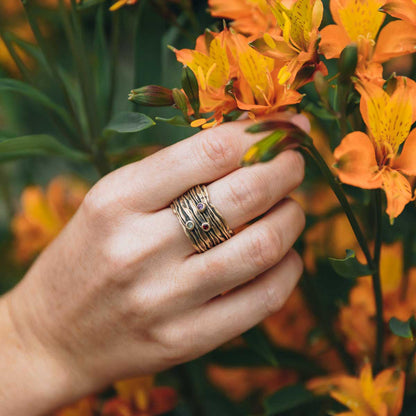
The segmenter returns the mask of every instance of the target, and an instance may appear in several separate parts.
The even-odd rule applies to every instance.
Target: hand
[[[304,215],[299,205],[286,197],[303,179],[303,158],[297,151],[287,151],[267,163],[241,168],[238,163],[247,149],[262,137],[245,133],[248,121],[238,121],[205,131],[165,149],[143,160],[120,169],[102,179],[91,189],[77,213],[57,239],[43,252],[21,283],[0,302],[0,331],[7,334],[0,367],[1,377],[0,414],[16,415],[41,414],[99,389],[120,378],[157,372],[202,355],[242,333],[282,307],[302,272],[302,261],[291,248],[304,226]],[[229,240],[201,254],[196,253],[169,206],[170,202],[195,185],[207,182],[211,200],[232,229],[242,229]],[[241,227],[249,221],[267,212],[266,216],[246,227]],[[12,364],[4,360],[13,357]]]

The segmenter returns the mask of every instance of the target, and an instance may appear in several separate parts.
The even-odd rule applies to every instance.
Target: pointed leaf
[[[311,391],[307,390],[304,386],[300,384],[296,384],[291,386],[285,387],[277,391],[272,395],[266,398],[264,401],[265,412],[266,416],[270,416],[277,415],[284,412],[294,409],[300,406],[317,400],[318,398]]]
[[[152,127],[155,123],[152,119],[144,114],[140,113],[132,112],[121,112],[116,114],[104,130],[104,136],[108,137],[115,133],[125,134],[128,133],[134,133],[139,132],[148,128]]]
[[[197,79],[193,71],[188,67],[184,67],[182,73],[182,87],[184,91],[188,98],[190,104],[196,115],[198,115],[200,107],[199,94],[199,88]]]
[[[391,330],[396,336],[404,338],[408,338],[413,339],[413,334],[411,326],[411,318],[407,321],[402,321],[394,317],[392,318],[391,318],[389,322],[389,326]]]
[[[273,346],[268,338],[261,328],[257,326],[244,333],[242,336],[243,338],[251,349],[273,366],[277,366],[278,362],[273,350]]]
[[[175,116],[171,118],[169,118],[155,117],[155,120],[158,121],[162,122],[175,126],[190,127],[190,124],[181,116]]]
[[[368,266],[361,263],[357,260],[355,252],[349,249],[346,252],[346,258],[342,259],[329,258],[329,261],[336,273],[343,277],[350,278],[355,278],[363,276],[367,276],[372,274],[372,270]]]
[[[72,149],[65,146],[52,136],[46,135],[31,135],[29,136],[24,136],[8,139],[0,138],[0,162],[8,161],[33,156],[54,156],[63,157],[70,160],[80,162],[85,162],[89,160],[89,156],[81,152]]]

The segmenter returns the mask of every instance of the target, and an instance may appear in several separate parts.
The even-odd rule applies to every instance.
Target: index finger
[[[141,161],[127,166],[118,171],[118,179],[129,196],[134,199],[135,207],[143,211],[155,211],[166,207],[176,198],[197,184],[209,183],[224,176],[240,167],[240,162],[246,151],[263,137],[265,133],[252,134],[245,131],[253,122],[248,120],[226,123],[208,130],[204,130],[189,138],[163,149]],[[291,121],[303,128],[308,130],[308,122],[306,117],[286,112],[279,114],[278,118]]]

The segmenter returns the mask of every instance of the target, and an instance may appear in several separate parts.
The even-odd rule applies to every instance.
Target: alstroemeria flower
[[[235,100],[226,90],[228,84],[237,74],[236,59],[229,53],[229,44],[233,42],[231,32],[226,29],[220,33],[211,32],[199,36],[196,42],[196,46],[194,50],[189,49],[175,50],[177,60],[190,68],[194,73],[198,81],[199,88],[200,108],[200,113],[214,113],[214,118],[217,123],[221,122],[224,115],[237,108]]]
[[[132,5],[136,4],[138,0],[119,0],[111,6],[109,10],[111,11],[115,11],[126,5]]]
[[[255,35],[257,36],[271,30],[276,30],[276,21],[267,0],[209,0],[208,2],[212,16],[233,20],[231,25],[234,30],[240,33],[248,35]]]
[[[322,20],[323,12],[323,6],[321,0],[298,0],[289,8],[284,5],[280,0],[269,1],[278,24],[282,31],[281,36],[274,36],[269,33],[265,33],[262,38],[260,38],[251,43],[251,46],[267,56],[274,58],[284,63],[281,68],[278,74],[278,79],[280,84],[287,84],[290,86],[294,84],[299,87],[312,79],[313,74],[317,69],[326,74],[326,68],[319,60],[317,52],[318,34],[318,30]]]
[[[402,410],[405,382],[405,376],[403,371],[392,369],[386,369],[373,378],[371,367],[368,362],[362,369],[358,378],[346,375],[332,376],[311,380],[308,384],[308,388],[319,394],[324,394],[328,393],[336,400],[346,406],[349,410],[338,414],[338,416],[398,416]]]
[[[413,35],[407,29],[404,33],[400,25],[404,22],[391,22],[379,32],[386,15],[379,10],[384,5],[384,0],[330,0],[330,6],[331,14],[336,24],[327,26],[320,31],[321,36],[320,49],[327,59],[338,58],[345,47],[352,43],[357,44],[359,57],[356,74],[363,80],[372,80],[383,84],[381,63],[393,57],[407,54],[411,52],[408,41],[403,39]]]
[[[295,90],[279,83],[279,74],[282,70],[282,63],[278,60],[262,55],[248,45],[246,38],[238,34],[234,34],[233,38],[235,50],[233,51],[238,60],[238,74],[236,82],[233,85],[233,93],[237,102],[239,109],[248,111],[257,116],[277,111],[282,107],[300,102],[303,96]]]
[[[345,183],[366,189],[383,188],[387,197],[387,212],[391,220],[398,216],[402,211],[407,203],[413,199],[411,186],[405,175],[411,176],[416,175],[416,129],[410,131],[412,125],[416,119],[416,83],[409,79],[401,77],[396,80],[397,85],[391,95],[381,87],[369,82],[356,85],[357,89],[361,94],[361,112],[368,129],[368,134],[361,132],[355,132],[348,134],[334,152],[340,180]]]

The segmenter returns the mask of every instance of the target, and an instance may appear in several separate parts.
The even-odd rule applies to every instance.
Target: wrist
[[[0,299],[0,352],[0,414],[6,414],[16,416],[30,415],[34,416],[47,414],[65,404],[72,402],[83,395],[81,386],[76,380],[76,376],[71,366],[55,356],[53,351],[48,350],[36,337],[28,327],[20,315],[13,306],[13,292]]]

